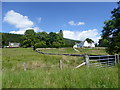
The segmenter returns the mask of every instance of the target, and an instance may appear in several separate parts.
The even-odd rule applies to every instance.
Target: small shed
[[[72,47],[76,48],[87,47],[95,47],[95,45],[92,41],[92,43],[88,43],[87,41],[82,41],[79,43],[74,43],[76,44]]]
[[[9,42],[9,47],[17,48],[20,47],[20,43],[13,43]]]

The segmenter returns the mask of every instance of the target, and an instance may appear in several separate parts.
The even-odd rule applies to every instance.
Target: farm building
[[[76,48],[87,47],[95,47],[95,45],[92,41],[92,43],[88,43],[87,41],[83,41],[79,43],[74,43],[76,44],[72,47]]]
[[[20,43],[13,43],[9,42],[9,46],[7,47],[17,47],[15,48],[20,47]]]

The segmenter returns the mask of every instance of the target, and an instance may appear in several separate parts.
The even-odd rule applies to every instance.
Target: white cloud
[[[68,24],[71,25],[77,25],[73,22],[75,21],[69,21]]]
[[[94,29],[90,30],[83,31],[79,32],[81,31],[76,31],[64,30],[63,33],[64,38],[67,38],[77,40],[83,41],[87,38],[89,38],[93,40],[94,40],[95,43],[97,43],[100,38],[100,36],[97,29]]]
[[[68,24],[74,26],[84,25],[86,23],[82,22],[79,22],[75,23],[74,21],[69,21]]]
[[[40,16],[38,19],[39,24],[41,22],[42,18]]]
[[[33,22],[29,20],[27,16],[24,16],[18,13],[13,11],[14,10],[11,10],[7,12],[4,18],[4,21],[9,23],[9,24],[13,25],[17,28],[26,28],[31,27],[35,24]]]
[[[17,31],[11,31],[8,33],[20,34],[24,34],[25,31],[29,29],[34,29],[35,32],[38,32],[43,31],[43,30],[37,27],[33,27],[35,28],[27,28],[21,29]]]
[[[77,26],[78,25],[84,25],[86,23],[82,22],[78,22]]]
[[[35,29],[35,31],[37,31],[42,30],[38,28],[40,27],[35,27],[34,24],[35,23],[31,21],[28,17],[29,16],[23,16],[23,15],[12,10],[11,10],[7,12],[3,20],[3,21],[15,26],[15,27],[19,29],[18,31],[10,31],[10,33],[20,34],[24,34],[25,30],[30,29]]]
[[[20,30],[18,31],[11,31],[8,33],[20,34],[24,34],[25,31],[24,30]]]
[[[35,32],[41,31],[43,30],[37,27],[33,27],[35,28],[31,28],[34,29]]]

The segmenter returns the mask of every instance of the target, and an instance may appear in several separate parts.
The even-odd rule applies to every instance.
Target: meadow
[[[83,57],[67,56],[59,55],[61,56],[55,55],[46,55],[40,54],[36,52],[30,48],[3,48],[2,51],[2,87],[5,88],[118,88],[118,68],[119,67],[115,66],[108,68],[101,68],[93,66],[90,66],[89,68],[85,66],[83,66],[77,69],[74,69],[76,66],[83,62],[84,58]],[[61,48],[55,49],[48,48],[50,49],[46,49],[42,48],[44,49],[39,49],[44,52],[55,53],[68,53],[85,54],[102,55],[107,54],[105,51],[105,49],[95,49],[97,48],[91,49],[86,48],[80,49],[78,50],[81,52],[77,52],[75,51],[71,48]],[[59,68],[59,60],[62,60],[63,62],[63,68],[61,71]],[[26,63],[27,69],[25,72],[23,69],[23,63]]]

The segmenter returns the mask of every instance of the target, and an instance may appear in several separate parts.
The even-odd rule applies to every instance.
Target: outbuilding
[[[20,43],[13,43],[9,42],[9,46],[8,47],[12,48],[16,48],[20,47]]]

